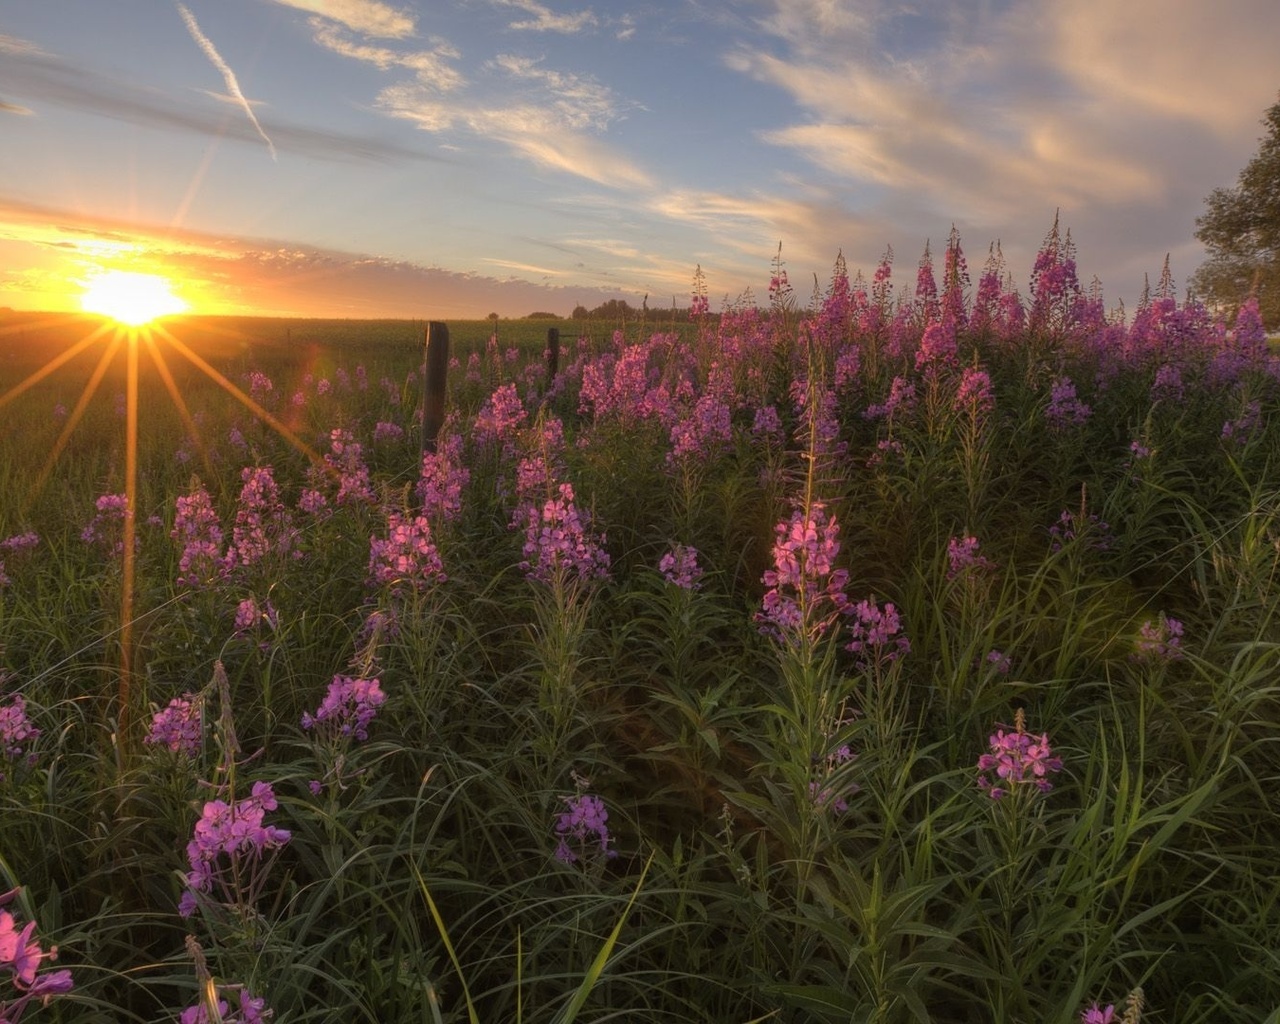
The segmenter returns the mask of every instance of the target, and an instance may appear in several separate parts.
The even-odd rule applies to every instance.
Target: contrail
[[[261,126],[253,112],[252,107],[240,89],[235,74],[223,59],[207,36],[202,32],[193,14],[183,3],[177,1],[176,6],[195,42],[223,76],[228,92],[237,101],[260,136],[267,144],[272,159],[276,161],[276,151],[273,143]]]

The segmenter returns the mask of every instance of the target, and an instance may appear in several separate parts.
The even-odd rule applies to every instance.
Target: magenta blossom
[[[988,792],[993,801],[1032,784],[1041,792],[1048,792],[1053,788],[1048,776],[1061,770],[1063,766],[1062,760],[1052,754],[1047,734],[1034,735],[1026,732],[1024,713],[1020,708],[1016,715],[1013,732],[1001,728],[989,737],[990,752],[980,756],[977,765],[979,786]]]
[[[187,693],[180,697],[173,698],[166,707],[153,715],[151,726],[143,744],[162,746],[176,754],[193,757],[199,753],[201,747],[203,720],[201,701],[195,694]]]
[[[300,723],[305,731],[324,725],[333,735],[364,740],[368,739],[368,726],[386,699],[378,679],[360,679],[336,674],[328,687],[327,694],[314,715],[304,714]]]

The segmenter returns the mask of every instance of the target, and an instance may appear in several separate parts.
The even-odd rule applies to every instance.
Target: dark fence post
[[[547,389],[551,387],[558,370],[560,332],[558,327],[549,327],[547,331]]]
[[[430,320],[426,331],[424,369],[423,400],[422,453],[435,453],[437,437],[445,418],[446,379],[449,357],[449,333],[446,323]]]

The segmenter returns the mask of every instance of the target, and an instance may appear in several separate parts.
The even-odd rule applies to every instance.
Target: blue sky
[[[1280,5],[1273,0],[919,0],[663,0],[583,3],[565,0],[0,0],[0,305],[23,309],[73,308],[82,283],[105,267],[165,273],[198,310],[286,315],[440,318],[570,311],[617,295],[657,309],[686,304],[696,264],[705,272],[713,307],[749,288],[763,298],[778,245],[800,298],[827,281],[837,252],[868,275],[891,244],[898,284],[910,287],[926,240],[939,252],[954,223],[976,279],[991,242],[999,239],[1015,283],[1025,291],[1033,256],[1058,211],[1077,244],[1082,279],[1099,276],[1108,302],[1131,304],[1168,255],[1180,288],[1203,258],[1193,224],[1212,188],[1231,185],[1257,146],[1262,115],[1280,93]]]

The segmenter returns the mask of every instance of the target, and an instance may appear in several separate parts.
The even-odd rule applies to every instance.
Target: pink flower
[[[1052,754],[1047,734],[1036,735],[1025,732],[1023,712],[1020,708],[1016,715],[1014,731],[998,730],[989,737],[990,752],[979,757],[977,765],[979,786],[988,792],[994,801],[1021,787],[1033,785],[1042,793],[1053,789],[1047,775],[1060,771],[1063,766],[1062,760]]]
[[[774,568],[765,571],[761,580],[767,588],[763,598],[763,610],[755,616],[763,631],[782,639],[794,639],[802,635],[816,640],[849,605],[844,589],[848,581],[848,570],[834,566],[840,550],[838,524],[834,516],[828,517],[824,503],[814,502],[808,510],[798,508],[787,521],[776,523],[773,551]]]

